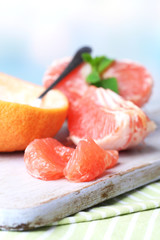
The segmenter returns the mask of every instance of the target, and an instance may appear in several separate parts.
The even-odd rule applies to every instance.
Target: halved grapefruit
[[[76,144],[82,139],[84,139],[89,136],[100,146],[105,149],[113,149],[120,150],[125,149],[138,144],[143,141],[143,140],[149,133],[155,129],[155,125],[154,122],[150,121],[143,111],[133,103],[125,100],[121,97],[115,93],[110,90],[106,90],[102,88],[97,88],[91,85],[87,91],[82,98],[77,101],[74,106],[70,109],[68,117],[68,126],[71,140]]]
[[[37,138],[52,137],[56,134],[61,127],[66,118],[68,109],[68,101],[64,94],[57,90],[51,90],[42,100],[40,106],[33,106],[34,102],[37,98],[45,89],[44,87],[40,86],[9,76],[5,74],[0,73],[0,139],[0,152],[8,152],[15,151],[24,150],[29,143],[33,140]]]

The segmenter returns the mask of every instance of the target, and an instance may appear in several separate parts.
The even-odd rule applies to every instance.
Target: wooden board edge
[[[154,164],[148,165],[143,167],[124,174],[119,174],[104,181],[101,181],[83,189],[69,194],[59,199],[52,200],[49,202],[44,204],[37,207],[27,209],[0,209],[0,229],[5,230],[16,230],[20,231],[25,230],[30,230],[35,228],[53,224],[55,222],[65,217],[90,207],[95,205],[106,200],[117,196],[117,191],[119,195],[154,181],[160,179],[160,162],[155,162]]]

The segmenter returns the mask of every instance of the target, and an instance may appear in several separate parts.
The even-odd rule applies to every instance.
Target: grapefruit
[[[127,100],[131,101],[140,107],[144,105],[148,101],[152,91],[153,81],[152,77],[146,69],[146,68],[137,63],[126,61],[115,61],[102,73],[102,78],[116,77],[118,82],[118,88],[120,96]],[[74,103],[79,97],[83,96],[84,92],[87,90],[88,86],[85,79],[91,71],[91,67],[87,62],[77,68],[59,83],[56,88],[60,90],[68,97],[70,104]],[[70,58],[65,58],[65,59],[54,61],[50,67],[49,67],[44,76],[43,81],[44,86],[47,87],[53,82],[54,82],[61,73],[70,62]]]
[[[139,64],[133,62],[125,61],[115,61],[109,68],[104,71],[103,76],[104,79],[108,78],[113,77],[113,76],[117,78],[118,82],[119,93],[124,99],[132,101],[135,104],[140,107],[144,105],[148,100],[150,97],[152,91],[153,81],[153,80],[149,72],[144,67]]]
[[[40,106],[32,106],[36,98],[45,90],[43,87],[27,82],[21,80],[1,73],[0,76],[0,133],[0,152],[9,152],[13,151],[24,150],[29,143],[33,140],[37,138],[51,137],[55,135],[61,127],[66,118],[68,107],[68,101],[66,97],[60,91],[56,90],[51,90],[42,100]]]
[[[64,146],[59,142],[55,139],[49,138],[45,138],[43,139],[36,139],[29,144],[26,149],[24,155],[24,159],[27,170],[29,174],[36,178],[38,178],[44,180],[52,180],[61,178],[64,176],[63,171],[72,154],[74,150],[74,149],[67,147]]]
[[[72,155],[67,165],[64,170],[64,174],[67,179],[76,182],[80,182],[89,181],[93,180],[102,174],[107,169],[112,167],[117,164],[118,158],[118,152],[113,150],[111,151],[106,151],[99,147],[92,139],[88,137],[88,138],[85,139],[80,141],[77,146]]]
[[[74,102],[82,96],[86,90],[87,90],[88,86],[83,75],[81,71],[84,65],[85,64],[82,64],[75,69],[62,80],[57,84],[55,88],[60,90],[61,91],[66,95],[68,99],[70,104],[74,103]],[[63,58],[65,59],[54,61],[52,64],[46,72],[44,76],[43,82],[45,87],[47,88],[49,86],[56,80],[63,71],[66,68],[70,61],[70,58]]]
[[[84,139],[88,136],[92,138],[98,145],[105,149],[113,149],[120,150],[128,148],[136,145],[143,141],[146,136],[155,129],[155,124],[151,121],[148,118],[142,110],[131,102],[125,100],[121,97],[115,93],[108,89],[98,88],[90,86],[84,96],[76,102],[75,106],[70,109],[68,117],[68,126],[71,140],[76,144],[82,139]]]
[[[55,139],[49,138],[45,138],[43,139],[36,139],[29,144],[26,149],[24,155],[24,159],[27,170],[30,175],[36,178],[43,180],[53,180],[61,178],[65,176],[69,180],[78,182],[85,181],[89,181],[94,179],[99,176],[107,169],[112,167],[116,165],[118,160],[118,152],[113,150],[107,151],[102,149],[90,138],[80,141],[76,148],[77,149],[66,147],[59,142]]]

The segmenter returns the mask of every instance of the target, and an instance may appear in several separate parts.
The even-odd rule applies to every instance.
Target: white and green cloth
[[[14,232],[0,231],[0,240],[70,240],[124,240],[159,240],[160,238],[160,181],[147,185],[138,189],[106,201],[96,206],[69,217],[67,217],[55,223],[51,226],[41,228],[32,231],[18,232]]]

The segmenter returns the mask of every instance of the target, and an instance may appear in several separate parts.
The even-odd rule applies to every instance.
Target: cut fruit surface
[[[118,95],[110,90],[106,90],[102,88],[98,88],[91,86],[81,99],[79,99],[74,107],[70,109],[68,117],[68,126],[70,133],[70,137],[72,141],[76,144],[82,139],[84,139],[88,136],[92,138],[98,145],[105,149],[113,149],[120,150],[128,148],[136,145],[143,141],[143,140],[149,133],[155,129],[155,124],[151,121],[148,118],[142,110],[131,102],[130,101],[126,101]]]
[[[64,170],[64,174],[67,179],[72,181],[79,182],[90,181],[101,175],[107,169],[112,167],[117,164],[118,158],[118,152],[113,150],[111,151],[106,151],[101,148],[90,138],[86,138],[86,139],[80,141],[77,146],[70,159],[65,169]]]
[[[29,144],[26,149],[24,155],[24,159],[27,170],[29,174],[36,178],[38,178],[44,180],[52,180],[61,178],[65,175],[63,173],[64,168],[69,160],[74,150],[74,149],[67,147],[64,146],[59,142],[55,139],[50,138],[47,138],[43,139],[36,139]]]
[[[115,77],[117,78],[119,94],[121,96],[125,99],[131,101],[140,107],[144,105],[148,101],[152,91],[153,81],[151,76],[146,69],[146,68],[137,63],[125,61],[116,61],[102,73],[102,78],[106,78]],[[78,99],[84,94],[88,87],[88,85],[85,80],[88,75],[91,71],[91,67],[88,63],[84,63],[76,69],[60,82],[56,87],[56,88],[60,90],[68,97],[70,104],[74,103]],[[66,58],[68,59],[63,59],[58,61],[54,61],[52,65],[49,67],[44,76],[43,81],[44,86],[47,87],[53,82],[54,82],[69,63],[71,58]]]
[[[66,118],[68,107],[68,103],[67,99],[60,91],[56,90],[51,90],[41,101],[39,106],[33,106],[36,99],[45,89],[43,87],[9,76],[5,74],[0,73],[0,133],[1,131],[0,140],[0,152],[9,152],[13,151],[24,150],[29,143],[33,140],[37,138],[51,137],[55,135],[61,127]]]

